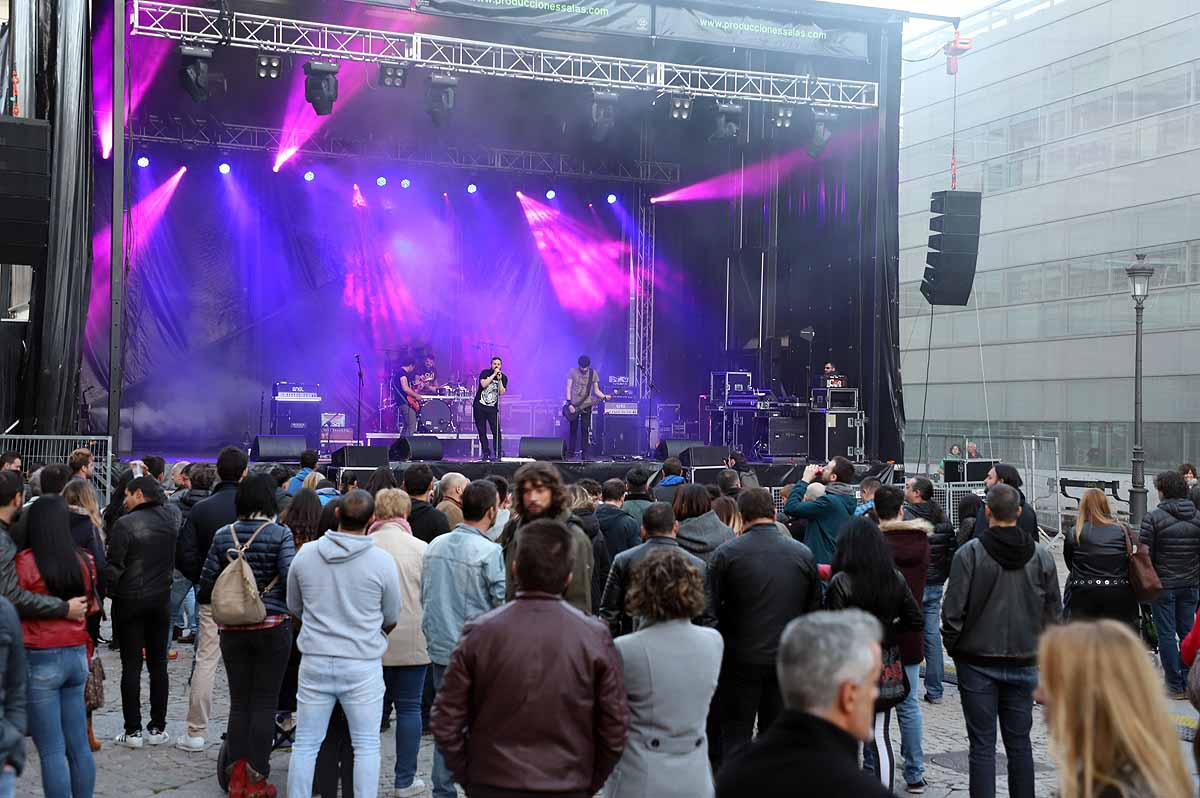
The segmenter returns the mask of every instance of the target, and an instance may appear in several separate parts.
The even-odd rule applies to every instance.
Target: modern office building
[[[1200,134],[1200,2],[1187,0],[1009,0],[962,21],[960,33],[973,38],[973,49],[960,59],[956,82],[940,53],[923,61],[954,35],[948,26],[906,42],[900,168],[901,338],[907,421],[906,460],[915,463],[927,430],[926,455],[936,462],[954,434],[983,441],[983,453],[1015,458],[1010,444],[987,445],[989,426],[992,437],[1039,435],[1058,437],[1061,465],[1070,471],[1129,473],[1134,398],[1134,308],[1125,269],[1140,251],[1158,266],[1145,315],[1145,440],[1149,473],[1200,458]],[[983,191],[978,269],[969,306],[931,308],[919,291],[926,258],[931,192],[949,188],[952,144],[957,143],[958,188]]]

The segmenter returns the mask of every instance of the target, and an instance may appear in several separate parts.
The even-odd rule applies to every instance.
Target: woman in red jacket
[[[40,756],[44,795],[48,798],[91,798],[94,789],[95,767],[88,736],[84,695],[91,641],[85,620],[53,619],[22,619],[22,632],[27,651],[28,685],[28,726]],[[95,568],[91,556],[76,547],[70,529],[70,510],[60,495],[43,495],[28,508],[28,548],[18,554],[14,562],[19,582],[25,591],[57,596],[65,601],[94,594]]]

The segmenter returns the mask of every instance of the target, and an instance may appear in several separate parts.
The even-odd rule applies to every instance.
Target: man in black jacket
[[[1191,630],[1197,609],[1200,580],[1200,514],[1188,495],[1188,487],[1184,477],[1175,470],[1158,473],[1154,482],[1159,498],[1159,505],[1142,519],[1140,534],[1142,544],[1147,547],[1163,589],[1152,605],[1160,656],[1168,692],[1175,699],[1182,699],[1187,682],[1187,671],[1180,660],[1179,645]]]
[[[247,472],[248,458],[241,449],[230,446],[220,451],[216,466],[218,480],[210,496],[195,504],[181,530],[177,566],[184,576],[194,584],[198,583],[216,532],[224,526],[236,522],[237,516],[235,502],[238,484]],[[204,751],[209,718],[211,714],[213,683],[221,657],[218,631],[209,603],[198,603],[198,635],[189,696],[187,731],[177,742],[177,748],[194,753]]]
[[[404,489],[411,498],[412,508],[408,520],[415,537],[428,543],[432,542],[435,538],[450,531],[449,523],[446,515],[430,503],[434,485],[434,477],[432,469],[428,465],[419,463],[408,467],[404,473]]]
[[[745,489],[738,497],[738,507],[745,524],[743,534],[717,548],[710,562],[707,574],[708,604],[726,644],[718,688],[721,725],[721,756],[727,757],[750,740],[756,717],[759,730],[766,730],[782,710],[782,701],[774,664],[782,631],[791,619],[820,609],[820,584],[815,557],[807,546],[781,533],[775,522],[775,503],[766,488]]]
[[[158,480],[149,475],[132,479],[126,488],[125,513],[108,532],[107,568],[108,592],[113,602],[114,633],[119,641],[122,667],[121,690],[124,732],[115,739],[118,744],[140,749],[145,741],[155,745],[167,742],[166,713],[168,696],[167,651],[170,628],[170,597],[178,533],[178,512],[166,506],[166,497]],[[150,676],[151,716],[143,739],[140,684],[143,656]]]
[[[601,503],[596,506],[596,517],[607,545],[610,557],[614,559],[621,553],[641,544],[639,522],[622,507],[626,486],[623,480],[614,478],[604,482],[601,488]]]
[[[874,617],[856,608],[832,612],[816,612],[791,621],[783,631],[776,667],[785,710],[771,727],[761,727],[758,739],[731,757],[721,769],[716,782],[716,798],[792,798],[796,796],[820,796],[824,798],[883,798],[891,795],[876,777],[858,767],[859,744],[872,739],[874,708],[882,665],[881,650],[882,627]]]
[[[1017,527],[1026,532],[1034,542],[1040,541],[1040,530],[1038,525],[1036,513],[1033,507],[1027,503],[1026,498],[1021,490],[1023,482],[1015,466],[1003,463],[997,463],[985,477],[985,488],[989,490],[995,485],[1000,484],[1008,485],[1017,491],[1020,502],[1020,512],[1017,521]],[[988,522],[985,516],[985,507],[981,505],[976,517],[974,530],[981,530],[987,528]]]
[[[944,511],[933,499],[933,483],[925,477],[915,477],[908,480],[905,490],[905,520],[922,519],[932,524],[935,531],[929,536],[930,558],[922,601],[924,616],[924,650],[926,667],[924,700],[932,704],[941,703],[943,692],[944,662],[940,625],[941,602],[952,559],[957,547],[956,531],[946,518]]]
[[[614,638],[635,631],[635,620],[627,613],[625,605],[626,592],[634,570],[648,555],[662,547],[679,547],[676,536],[679,526],[671,506],[661,501],[649,506],[643,514],[642,531],[645,542],[622,553],[613,561],[600,603],[600,616],[608,624]],[[694,555],[684,552],[690,562],[697,567],[703,577],[706,572],[706,563]],[[712,624],[711,619],[704,618],[707,626]]]
[[[0,470],[0,594],[14,605],[20,617],[26,619],[46,619],[69,618],[75,622],[86,617],[87,597],[74,598],[67,602],[54,596],[26,591],[20,586],[14,563],[17,547],[9,535],[9,526],[20,511],[24,495],[24,485],[18,470]]]
[[[1015,798],[1034,798],[1033,758],[1030,737],[1034,691],[1038,681],[1037,657],[1038,639],[1045,627],[1059,619],[1061,600],[1055,561],[1049,551],[1017,526],[1022,507],[1018,490],[1006,484],[996,484],[990,488],[984,509],[990,525],[955,553],[944,598],[942,632],[947,652],[954,658],[969,742],[970,793],[974,796],[995,795],[996,726],[999,719],[1008,762],[1009,795]]]

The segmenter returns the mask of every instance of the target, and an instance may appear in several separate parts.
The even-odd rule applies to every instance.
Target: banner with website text
[[[466,17],[497,22],[527,24],[547,27],[642,36],[650,36],[652,31],[652,3],[645,0],[383,0],[384,4],[409,7],[417,11],[455,17]]]

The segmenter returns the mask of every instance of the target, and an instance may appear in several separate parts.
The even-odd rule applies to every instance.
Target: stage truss
[[[132,0],[131,33],[202,44],[219,45],[340,60],[410,65],[447,73],[488,75],[614,89],[623,89],[741,101],[752,101],[856,109],[878,108],[878,82],[872,82],[678,64],[648,60],[591,55],[417,33],[402,33],[236,12],[223,16],[218,9],[189,6],[151,0]]]
[[[636,388],[639,399],[646,399],[652,394],[654,321],[655,229],[655,206],[649,202],[650,193],[639,190],[637,221],[631,256],[630,283],[629,348],[631,364],[630,377]]]
[[[493,171],[620,182],[671,185],[680,182],[680,164],[646,160],[627,161],[584,158],[567,154],[491,147],[440,147],[428,145],[368,142],[340,137],[315,136],[297,149],[298,154],[328,158],[373,158],[424,166]],[[190,147],[207,146],[224,150],[265,151],[276,153],[287,147],[282,129],[226,123],[181,116],[161,117],[151,115],[130,122],[129,134],[135,142],[176,144]]]

